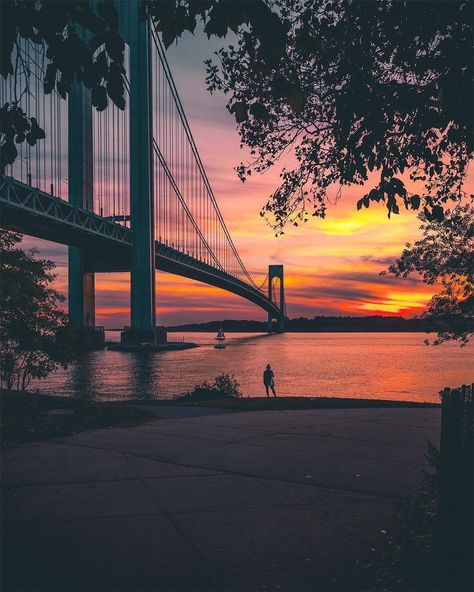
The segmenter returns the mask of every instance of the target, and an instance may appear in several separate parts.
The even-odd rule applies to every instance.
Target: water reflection
[[[97,352],[90,352],[82,355],[77,363],[72,366],[69,377],[66,381],[66,389],[70,389],[72,397],[79,398],[85,400],[93,400],[98,389],[97,365],[93,359],[97,354]]]
[[[39,386],[43,391],[46,385],[49,391],[59,395],[67,395],[85,400],[94,400],[100,398],[114,399],[135,398],[142,400],[151,400],[159,397],[159,386],[162,382],[160,356],[152,352],[90,352],[81,355],[79,359],[64,373],[59,371],[46,381],[42,381]]]
[[[135,387],[136,398],[143,400],[152,400],[158,397],[154,386],[160,384],[160,359],[154,352],[137,352],[132,354],[131,359],[131,369],[132,383]]]
[[[213,378],[223,372],[233,374],[240,383],[245,396],[265,396],[261,374],[267,363],[271,364],[276,376],[277,392],[283,396],[318,396],[375,398],[438,402],[438,392],[444,387],[471,382],[472,345],[462,349],[454,343],[436,347],[424,346],[424,333],[276,334],[228,334],[225,350],[214,350],[214,333],[190,333],[177,336],[198,343],[200,347],[179,352],[125,352],[103,351],[85,354],[66,371],[59,370],[42,381],[36,381],[30,386],[52,394],[102,400],[171,398],[191,390],[194,385]]]

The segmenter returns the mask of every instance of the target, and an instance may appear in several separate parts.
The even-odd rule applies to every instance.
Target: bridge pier
[[[68,198],[70,203],[81,208],[93,211],[93,157],[92,112],[91,93],[82,84],[75,82],[72,87],[68,103]],[[68,292],[69,318],[77,333],[78,343],[85,349],[99,349],[105,346],[105,336],[103,327],[95,327],[95,280],[94,273],[86,272],[84,263],[85,257],[84,251],[75,247],[68,247]]]
[[[285,306],[284,283],[284,274],[283,265],[269,265],[268,278],[268,294],[269,298],[273,303],[273,281],[275,278],[279,280],[279,305],[280,313],[277,317],[271,313],[268,314],[268,333],[278,332],[280,333],[285,331]],[[276,331],[273,322],[276,318]]]
[[[69,247],[68,266],[68,287],[69,319],[74,328],[74,333],[76,337],[76,343],[81,350],[88,350],[103,349],[105,346],[105,332],[103,327],[99,327],[95,325],[95,273],[84,272],[84,254],[82,250],[77,248]]]
[[[68,260],[68,291],[69,313],[69,320],[74,326],[78,328],[95,326],[95,273],[84,272],[84,255],[82,250],[73,247],[69,247]]]
[[[131,327],[125,329],[121,336],[124,343],[149,343],[154,345],[163,340],[162,333],[156,331],[155,296],[155,247],[154,224],[153,164],[152,140],[153,136],[150,34],[149,21],[140,21],[136,3],[130,3],[133,9],[128,13],[127,26],[130,51],[130,191],[131,225],[133,236],[131,276]]]
[[[268,317],[267,332],[270,333],[281,333],[285,332],[285,321],[283,316],[276,318],[269,314]],[[276,320],[276,323],[274,323],[274,320]]]

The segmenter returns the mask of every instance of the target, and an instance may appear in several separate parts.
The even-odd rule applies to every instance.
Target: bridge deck
[[[13,228],[28,235],[66,245],[81,248],[85,253],[85,271],[95,272],[130,271],[133,241],[133,232],[128,228],[92,212],[76,207],[65,201],[9,177],[2,177],[0,185],[0,220],[2,226]],[[252,286],[218,268],[208,264],[158,241],[155,241],[155,263],[157,269],[179,275],[218,287],[247,299],[278,318],[281,314],[277,305],[268,299],[266,295]]]

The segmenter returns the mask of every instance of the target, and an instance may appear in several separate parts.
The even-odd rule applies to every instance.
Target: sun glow
[[[377,302],[370,302],[364,303],[359,306],[360,310],[394,314],[415,314],[424,309],[427,303],[431,298],[434,292],[421,292],[405,293],[391,292],[386,294],[385,298]]]

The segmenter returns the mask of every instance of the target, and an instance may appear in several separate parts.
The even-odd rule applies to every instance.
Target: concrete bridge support
[[[129,101],[130,171],[130,211],[133,242],[131,269],[131,327],[125,327],[122,338],[127,343],[157,343],[157,336],[155,314],[155,248],[153,199],[152,104],[151,61],[151,34],[148,22],[139,19],[138,1],[119,2],[121,31],[129,46],[129,68],[130,90]],[[75,84],[70,95],[69,106],[69,201],[82,208],[93,210],[94,197],[93,192],[93,135],[91,93],[80,84]],[[72,323],[79,329],[95,327],[94,274],[85,272],[86,258],[82,250],[69,247],[69,313]]]
[[[79,83],[75,83],[70,94],[68,104],[68,196],[70,204],[89,210],[93,210],[93,156],[92,123],[92,109],[90,92]],[[79,335],[79,339],[86,349],[94,349],[103,346],[104,338],[103,331],[95,327],[95,278],[93,273],[86,272],[84,266],[85,257],[83,250],[75,247],[68,247],[68,292],[69,314],[70,321],[77,330]]]
[[[131,279],[131,327],[125,329],[122,335],[122,341],[129,343],[156,343],[158,339],[156,330],[155,307],[155,271],[153,189],[152,115],[151,53],[150,49],[151,37],[148,21],[140,21],[136,3],[130,2],[131,8],[128,13],[127,28],[127,36],[130,48],[130,177],[131,223],[133,235],[133,245]]]
[[[275,278],[279,280],[279,305],[280,313],[277,317],[269,312],[268,319],[268,332],[270,333],[275,332],[274,319],[277,321],[276,326],[276,332],[284,332],[285,328],[285,307],[284,284],[284,272],[283,265],[269,265],[268,278],[268,295],[270,300],[273,301],[273,281]]]

